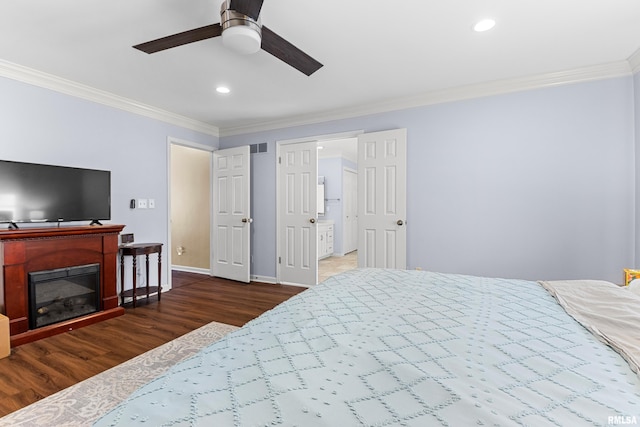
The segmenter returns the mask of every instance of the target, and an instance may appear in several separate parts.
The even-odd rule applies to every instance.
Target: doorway
[[[322,177],[325,189],[324,212],[318,215],[319,222],[320,244],[323,238],[333,238],[329,245],[333,250],[329,253],[320,253],[318,257],[318,283],[329,277],[357,267],[357,137],[340,139],[322,140],[318,141],[318,174]],[[328,224],[333,232],[331,236],[322,235],[323,224]]]
[[[202,274],[209,274],[210,270],[211,228],[211,165],[213,148],[185,141],[169,139],[169,150],[169,250],[168,259],[171,270]]]

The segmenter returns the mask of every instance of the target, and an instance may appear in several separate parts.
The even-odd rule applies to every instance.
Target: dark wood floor
[[[163,294],[160,304],[155,298],[133,309],[127,307],[125,315],[72,331],[13,348],[10,356],[0,360],[0,417],[92,376],[208,323],[214,321],[240,326],[303,290],[299,287],[255,283],[244,284],[191,273],[174,272],[172,278],[173,290]]]

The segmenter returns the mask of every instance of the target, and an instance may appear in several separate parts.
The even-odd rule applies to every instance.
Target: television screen
[[[13,222],[17,223],[34,222],[59,222],[93,220],[110,220],[110,171],[96,170],[47,165],[0,160],[0,222]]]

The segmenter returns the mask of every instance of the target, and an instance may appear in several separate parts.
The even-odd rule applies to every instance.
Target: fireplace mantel
[[[109,225],[97,226],[49,227],[0,231],[0,263],[2,270],[0,277],[0,311],[10,319],[11,346],[15,346],[56,334],[71,330],[124,314],[124,309],[118,306],[117,275],[118,236],[125,225]],[[101,309],[97,313],[34,329],[29,329],[28,294],[28,276],[30,272],[70,267],[93,263],[100,263],[100,297]]]

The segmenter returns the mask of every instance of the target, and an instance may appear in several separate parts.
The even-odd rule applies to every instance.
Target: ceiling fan
[[[164,50],[207,39],[222,36],[223,44],[241,53],[254,53],[262,49],[309,76],[323,66],[322,64],[265,26],[261,24],[259,17],[262,6],[264,0],[224,0],[221,6],[221,22],[168,36],[136,45],[132,47],[149,54]]]

